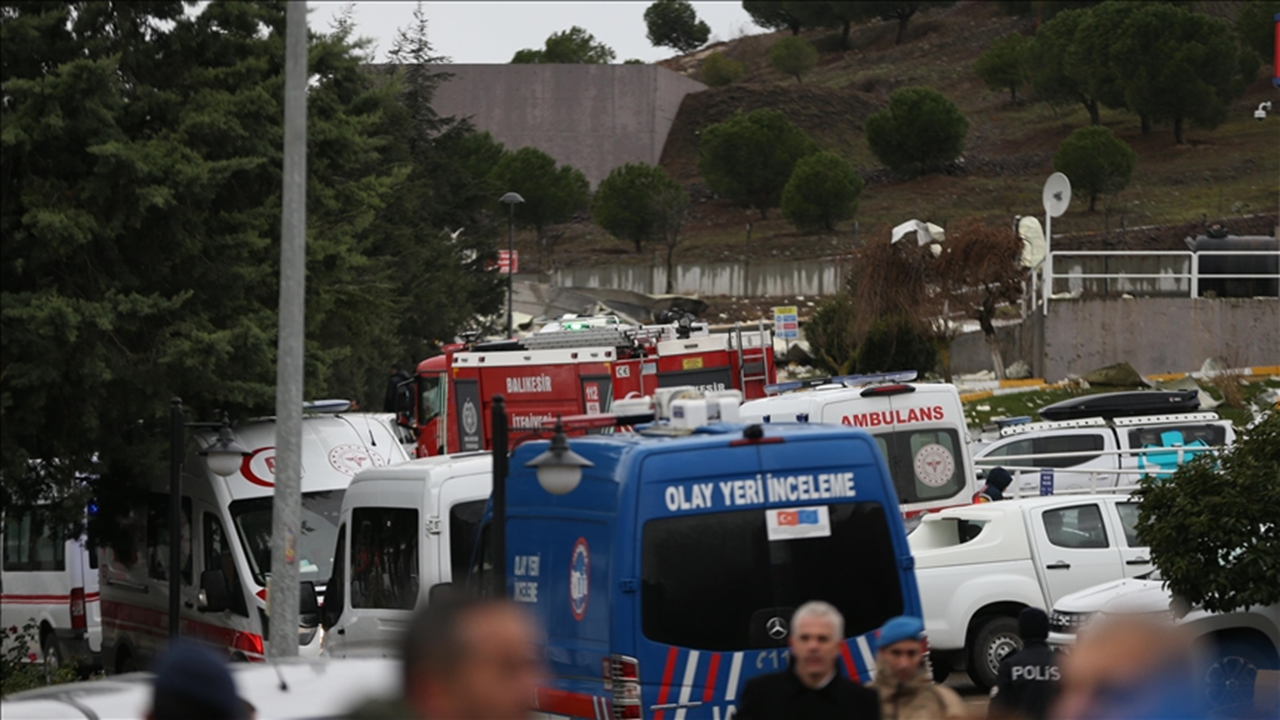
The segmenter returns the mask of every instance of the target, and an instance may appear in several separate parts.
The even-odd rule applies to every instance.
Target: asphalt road
[[[955,690],[967,704],[977,717],[985,717],[989,701],[988,693],[979,690],[964,671],[952,673],[946,680],[945,685]]]

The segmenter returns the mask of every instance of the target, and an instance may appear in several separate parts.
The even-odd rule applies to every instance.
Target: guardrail
[[[1175,287],[1163,294],[1181,295],[1185,293],[1192,298],[1200,298],[1202,282],[1225,280],[1274,280],[1280,285],[1280,251],[1264,250],[1206,250],[1195,252],[1189,251],[1054,251],[1049,253],[1044,264],[1044,285],[1042,289],[1046,315],[1048,310],[1048,302],[1054,294],[1055,281],[1065,280],[1072,281],[1098,280],[1107,281],[1108,291],[1113,280],[1117,285],[1116,291],[1125,291],[1123,286],[1134,281],[1173,281]],[[1095,258],[1103,259],[1104,263],[1111,258],[1133,258],[1140,264],[1157,258],[1168,258],[1173,260],[1159,272],[1130,272],[1124,269],[1104,272],[1056,272],[1054,268],[1072,258],[1087,260]],[[1262,272],[1234,273],[1204,272],[1202,259],[1220,257],[1275,258],[1275,263],[1258,263],[1271,268]]]

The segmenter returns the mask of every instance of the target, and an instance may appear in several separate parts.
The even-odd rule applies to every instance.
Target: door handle
[[[1148,565],[1152,562],[1147,558],[1142,557],[1138,557],[1126,561],[1126,565]]]
[[[338,635],[345,635],[345,628],[340,628],[336,631]]]
[[[194,609],[194,603],[190,601],[186,601],[182,604],[188,609]]]
[[[1068,563],[1063,561],[1059,561],[1052,564],[1047,565],[1046,568],[1051,570],[1056,569],[1070,569],[1071,565]]]

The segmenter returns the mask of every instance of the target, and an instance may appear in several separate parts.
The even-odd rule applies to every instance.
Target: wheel
[[[50,671],[55,671],[63,665],[64,661],[62,654],[52,630],[46,630],[41,636],[41,645],[42,655],[46,664]]]
[[[132,652],[125,650],[121,650],[117,659],[116,666],[116,674],[123,674],[137,672],[139,669]]]
[[[995,685],[1000,662],[1008,655],[1022,650],[1022,642],[1018,634],[1018,624],[1015,618],[1004,616],[990,617],[978,628],[969,652],[968,673],[973,682],[984,692]]]
[[[943,684],[951,673],[954,665],[951,654],[938,651],[931,651],[929,655],[929,659],[933,681],[937,684]]]
[[[1212,708],[1253,703],[1255,682],[1258,671],[1268,669],[1269,665],[1263,650],[1248,642],[1228,641],[1218,647],[1212,662],[1205,671],[1204,677],[1206,698]]]

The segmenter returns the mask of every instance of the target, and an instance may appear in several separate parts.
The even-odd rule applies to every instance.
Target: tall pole
[[[514,203],[508,203],[509,209],[509,239],[507,272],[508,276],[507,281],[508,299],[507,306],[506,329],[507,339],[513,338],[513,314],[512,310],[513,294],[514,244]]]
[[[306,222],[307,50],[306,2],[287,2],[284,123],[284,151],[276,416],[276,463],[271,550],[271,572],[268,591],[269,633],[268,657],[297,656],[300,598],[296,546],[301,522],[301,443],[304,363]]]
[[[181,479],[185,425],[181,399],[176,397],[171,400],[171,409],[169,505],[168,633],[171,642],[177,640],[180,635],[181,571],[182,567],[181,548],[182,529],[181,506]]]
[[[493,510],[491,536],[494,550],[493,561],[493,582],[492,593],[498,597],[507,597],[505,528],[506,524],[506,484],[509,458],[508,423],[504,395],[493,395],[491,413]]]

